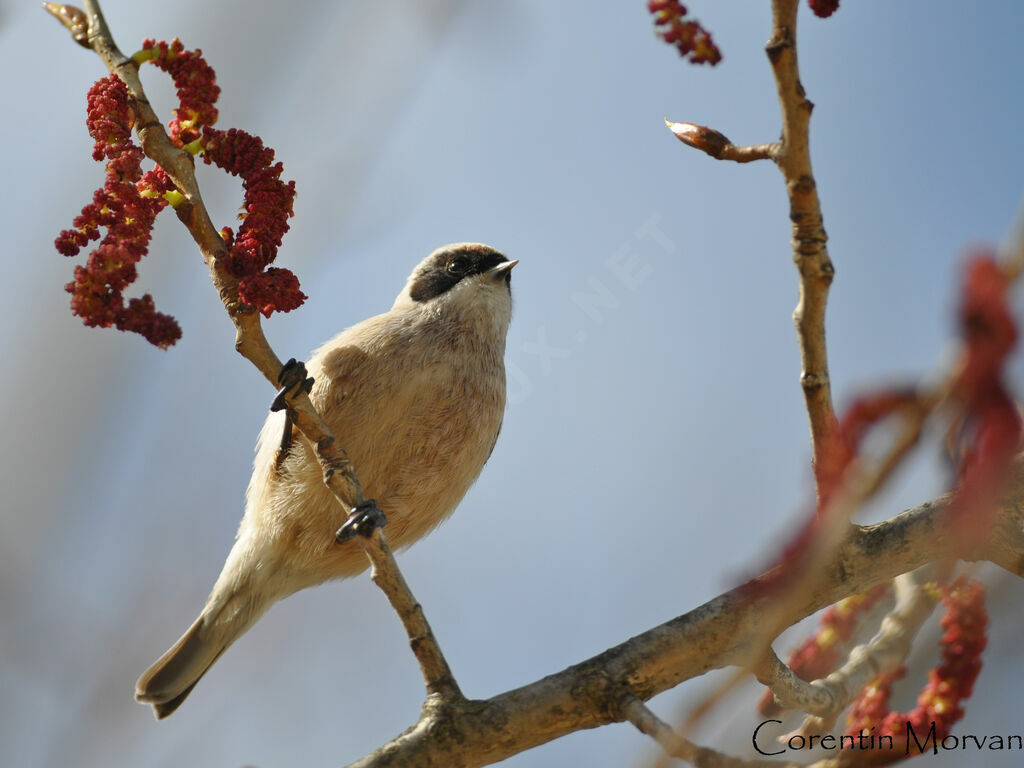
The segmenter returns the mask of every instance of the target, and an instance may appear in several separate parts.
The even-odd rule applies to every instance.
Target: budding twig
[[[672,122],[666,119],[666,125],[680,141],[717,159],[727,160],[743,163],[766,159],[775,160],[781,146],[778,142],[748,146],[739,146],[734,144],[720,132],[709,127],[683,122]]]
[[[176,213],[191,234],[209,268],[210,277],[236,329],[235,348],[275,386],[283,364],[264,336],[258,310],[239,299],[239,283],[224,266],[230,252],[211,220],[195,177],[193,156],[174,145],[147,98],[138,74],[139,65],[118,49],[97,0],[84,0],[85,10],[48,3],[45,7],[68,27],[76,41],[92,49],[102,59],[107,68],[124,82],[137,110],[136,131],[146,155],[164,169],[183,198],[175,207]],[[372,537],[356,536],[373,566],[373,577],[400,617],[418,661],[429,693],[445,698],[461,698],[453,676],[419,606],[403,578],[383,534],[378,529]],[[340,502],[339,525],[345,520],[344,511],[364,504],[366,500],[350,459],[308,398],[306,390],[301,388],[285,397],[285,404],[294,414],[295,425],[313,447],[324,474],[324,482]]]
[[[810,161],[808,130],[812,106],[800,82],[796,49],[796,25],[798,0],[773,0],[773,31],[766,49],[775,77],[782,118],[781,141],[751,146],[736,146],[717,130],[691,123],[665,123],[681,141],[718,159],[742,162],[769,159],[774,161],[783,175],[790,203],[793,258],[799,274],[800,294],[793,316],[801,353],[801,382],[810,424],[813,463],[820,491],[821,479],[816,472],[836,425],[836,418],[832,401],[825,340],[825,309],[834,271],[826,246],[827,239]]]

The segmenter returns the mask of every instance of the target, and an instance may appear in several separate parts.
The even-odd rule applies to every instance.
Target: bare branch
[[[772,0],[773,16],[773,33],[765,49],[774,73],[782,116],[782,143],[775,160],[785,180],[790,203],[793,257],[800,276],[800,296],[793,316],[800,344],[802,368],[801,381],[810,422],[814,464],[818,467],[826,442],[837,425],[832,401],[825,340],[825,313],[828,291],[834,276],[834,268],[828,254],[820,204],[811,167],[809,143],[809,120],[813,105],[807,98],[800,80],[796,48],[798,0]]]
[[[148,100],[139,77],[139,66],[119,50],[106,23],[98,0],[84,0],[85,13],[71,6],[45,7],[68,27],[76,41],[82,42],[82,18],[88,19],[86,43],[103,61],[109,70],[124,82],[133,101],[137,117],[136,130],[145,154],[164,169],[185,200],[174,207],[177,215],[193,237],[209,269],[210,277],[236,329],[235,348],[276,387],[282,364],[263,333],[258,310],[239,301],[238,282],[223,268],[229,251],[212,222],[202,198],[195,175],[193,157],[173,144]],[[403,578],[382,533],[378,529],[372,537],[356,536],[373,566],[373,577],[399,615],[418,661],[429,693],[446,698],[461,697],[449,667],[422,611]],[[299,388],[286,397],[287,406],[292,411],[296,426],[313,447],[322,469],[325,484],[339,500],[339,526],[345,521],[345,512],[366,503],[364,493],[346,453],[310,401],[305,389]]]
[[[380,529],[374,531],[373,546],[367,547],[366,551],[372,562],[371,578],[385,594],[406,630],[412,650],[418,661],[429,696],[435,696],[444,701],[463,700],[462,694],[421,607],[413,595],[404,578]]]
[[[622,711],[627,720],[637,727],[641,732],[652,737],[660,744],[667,754],[686,760],[699,768],[803,768],[797,764],[755,759],[743,759],[730,756],[708,748],[697,746],[679,734],[659,718],[636,697],[629,694],[622,704]]]

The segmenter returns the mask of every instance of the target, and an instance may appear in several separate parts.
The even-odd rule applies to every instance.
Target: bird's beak
[[[488,270],[485,274],[493,280],[498,281],[502,279],[509,279],[509,273],[519,262],[519,260],[510,260],[502,263]]]

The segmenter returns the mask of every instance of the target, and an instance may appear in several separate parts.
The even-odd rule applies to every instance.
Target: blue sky
[[[808,440],[791,315],[797,291],[783,183],[774,166],[721,164],[680,145],[664,127],[663,117],[706,124],[745,144],[773,140],[780,130],[774,86],[763,49],[770,27],[769,2],[691,3],[692,11],[713,31],[726,59],[715,69],[690,67],[654,36],[644,2],[460,2],[453,0],[283,4],[252,2],[147,4],[109,1],[104,6],[118,42],[130,52],[146,37],[172,38],[203,49],[222,87],[220,124],[261,134],[299,186],[296,214],[278,261],[297,272],[310,299],[303,309],[264,324],[281,357],[301,356],[344,327],[388,308],[412,266],[441,243],[479,239],[518,259],[508,354],[510,402],[501,439],[487,468],[449,523],[399,559],[467,695],[483,698],[559,670],[708,600],[768,559],[805,509],[809,491]],[[0,747],[9,765],[289,765],[339,765],[356,759],[415,720],[423,696],[418,673],[391,609],[365,576],[298,594],[275,608],[219,662],[177,715],[161,724],[132,700],[133,680],[193,621],[219,569],[240,517],[255,439],[272,394],[260,376],[232,351],[233,333],[186,232],[165,213],[137,284],[183,324],[184,339],[168,353],[114,331],[85,329],[66,307],[72,264],[50,245],[103,178],[84,126],[85,91],[104,70],[33,3],[0,4],[6,186],[0,218],[8,240],[0,333],[9,371],[0,384],[8,429],[0,465]],[[968,247],[997,243],[1009,231],[1022,200],[1020,5],[847,1],[828,22],[800,10],[802,83],[813,103],[812,154],[836,271],[827,324],[833,389],[840,404],[875,384],[912,380],[938,368],[950,349],[958,267]],[[1019,618],[996,612],[995,634],[965,723],[976,732],[1011,732],[1020,680]],[[641,765],[653,752],[646,738],[624,724],[571,736],[508,761],[509,766]],[[933,442],[871,515],[889,515],[943,491]],[[235,181],[207,172],[200,179],[218,225],[229,224],[242,197]],[[702,740],[747,744],[748,705],[737,702]],[[696,680],[654,702],[667,720],[710,684]],[[172,90],[156,70],[143,73],[159,112],[169,118]],[[994,599],[1020,603],[1024,588],[1003,580]]]

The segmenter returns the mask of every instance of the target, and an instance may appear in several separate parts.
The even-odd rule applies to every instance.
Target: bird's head
[[[443,314],[488,317],[502,326],[502,335],[507,328],[511,312],[511,270],[519,260],[510,260],[494,248],[478,243],[457,243],[440,247],[426,257],[411,273],[403,290],[396,300],[395,308],[418,308]]]

